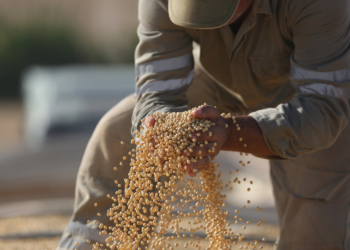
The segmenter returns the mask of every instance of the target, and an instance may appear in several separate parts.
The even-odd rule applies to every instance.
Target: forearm
[[[228,141],[222,149],[222,150],[227,151],[233,151],[249,153],[257,155],[266,156],[278,156],[272,152],[268,147],[265,142],[264,138],[260,129],[256,121],[252,117],[248,116],[235,116],[235,122],[231,119],[227,119],[231,132],[230,137]]]

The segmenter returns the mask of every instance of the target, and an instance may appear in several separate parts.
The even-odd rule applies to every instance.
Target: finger
[[[201,106],[192,111],[192,115],[197,119],[205,119],[214,120],[219,118],[220,117],[220,113],[219,112],[215,107],[207,105],[206,106],[202,105],[204,106]]]
[[[145,119],[145,124],[146,128],[151,127],[153,127],[155,123],[155,118],[151,116],[147,116]]]
[[[216,142],[208,142],[206,145],[204,142],[200,144],[193,147],[191,152],[188,150],[182,152],[182,155],[186,157],[200,157],[200,156],[204,157],[210,155],[217,155],[217,154],[219,150],[217,148],[216,150],[217,144]]]

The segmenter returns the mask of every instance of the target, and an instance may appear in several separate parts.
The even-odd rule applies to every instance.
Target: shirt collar
[[[270,0],[254,0],[256,1],[255,8],[255,12],[258,14],[265,14],[271,16],[273,14],[272,11]]]

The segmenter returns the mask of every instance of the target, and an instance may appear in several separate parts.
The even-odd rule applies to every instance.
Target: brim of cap
[[[169,0],[169,7],[168,5],[170,20],[175,24],[183,27],[208,29],[217,28],[229,24],[232,19],[238,4],[239,0]]]

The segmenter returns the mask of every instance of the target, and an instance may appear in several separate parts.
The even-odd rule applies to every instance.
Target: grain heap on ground
[[[193,233],[202,230],[206,232],[206,238],[210,243],[208,249],[231,249],[236,242],[245,238],[241,234],[235,235],[229,226],[233,223],[228,221],[229,212],[224,209],[225,205],[224,201],[225,195],[220,194],[224,186],[223,182],[220,178],[221,173],[217,173],[218,163],[210,162],[205,169],[198,173],[201,182],[196,182],[191,178],[186,178],[185,165],[202,158],[202,156],[190,158],[186,156],[186,152],[192,152],[194,146],[203,143],[191,138],[191,134],[208,132],[209,128],[216,124],[210,121],[194,119],[191,114],[193,109],[185,112],[169,113],[157,113],[152,115],[156,121],[154,126],[144,130],[144,123],[141,127],[142,135],[138,132],[138,136],[136,155],[132,155],[129,174],[124,186],[117,183],[120,188],[114,195],[107,195],[114,202],[106,214],[115,225],[108,228],[100,223],[101,235],[109,235],[106,241],[106,247],[113,249],[179,249],[186,248],[189,244],[196,248],[201,249],[199,242],[193,239],[181,246],[173,241],[186,237],[187,233],[194,237]],[[178,225],[183,218],[193,218],[190,228],[184,229]],[[185,183],[185,188],[179,190],[178,183]],[[94,249],[98,249],[104,245],[94,244]],[[210,150],[215,152],[215,147]]]

